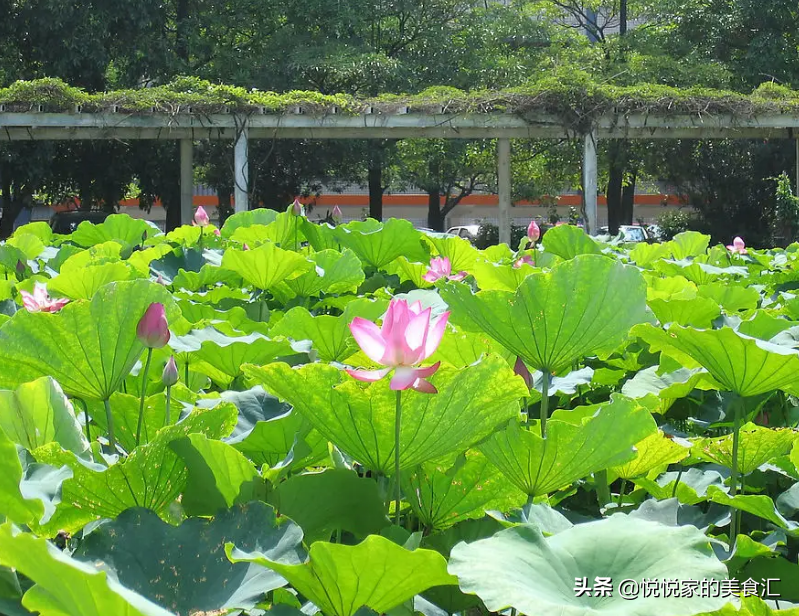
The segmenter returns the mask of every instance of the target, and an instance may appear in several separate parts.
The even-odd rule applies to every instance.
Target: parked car
[[[630,225],[619,226],[619,236],[624,243],[633,243],[648,242],[650,239],[645,228],[640,226]],[[609,230],[607,226],[600,228],[600,235],[609,235]]]
[[[472,225],[467,225],[451,227],[447,231],[448,234],[455,235],[468,240],[473,243],[476,240],[480,227],[477,223]]]
[[[54,233],[61,234],[68,234],[73,232],[81,222],[88,221],[97,224],[103,223],[110,214],[108,212],[97,210],[72,210],[74,211],[59,212],[53,215],[50,222],[50,226]]]

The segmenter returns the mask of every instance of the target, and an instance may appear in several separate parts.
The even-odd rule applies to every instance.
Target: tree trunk
[[[620,13],[619,11],[620,19],[620,36],[624,36],[627,31],[627,0],[620,0]]]
[[[176,39],[175,52],[177,56],[182,62],[184,67],[188,67],[189,59],[189,44],[188,40],[189,20],[190,7],[189,6],[190,0],[176,0]]]
[[[219,202],[218,214],[219,218],[219,227],[221,228],[227,218],[233,213],[232,200],[232,191],[227,187],[217,187],[217,191]]]
[[[622,154],[623,147],[620,140],[612,140],[608,150],[609,156],[609,176],[606,194],[607,202],[608,226],[608,232],[612,235],[616,235],[622,222],[622,199],[624,164],[624,160]]]
[[[628,184],[623,186],[621,196],[621,224],[626,225],[630,225],[633,223],[634,213],[634,200],[636,184],[636,174],[632,173]]]
[[[370,143],[370,158],[368,172],[369,210],[369,217],[379,221],[383,219],[383,196],[382,173],[382,162],[379,150],[379,146]]]
[[[0,220],[0,239],[7,239],[13,232],[14,223],[21,210],[21,202],[16,202],[12,199],[11,190],[11,177],[9,165],[4,165],[2,169],[2,190],[3,194],[2,199],[3,216]]]
[[[441,195],[438,189],[432,191],[428,191],[428,227],[436,231],[443,231],[444,223],[441,207]]]

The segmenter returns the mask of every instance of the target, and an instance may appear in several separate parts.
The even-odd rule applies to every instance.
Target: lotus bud
[[[246,251],[250,250],[250,248],[247,243],[243,243],[243,250]]]
[[[295,198],[294,202],[293,203],[291,211],[293,216],[298,216],[302,215],[302,205],[298,198]]]
[[[540,237],[540,229],[537,223],[533,220],[528,227],[527,231],[527,235],[529,239],[533,242],[537,242]]]
[[[177,365],[174,356],[171,356],[163,369],[162,378],[163,383],[167,386],[173,386],[179,381],[179,375]]]
[[[528,389],[532,388],[533,381],[531,374],[529,370],[524,362],[521,357],[517,357],[517,360],[514,366],[514,371],[516,375],[521,376],[527,385]]]
[[[342,212],[338,205],[335,205],[332,211],[332,218],[336,224],[340,224],[343,218]]]
[[[164,307],[162,303],[151,303],[144,314],[139,321],[137,328],[137,336],[140,342],[148,348],[161,348],[165,346],[170,338],[170,333]]]
[[[197,208],[194,217],[194,223],[198,226],[203,227],[208,225],[210,221],[209,217],[207,213],[202,206]]]
[[[217,237],[221,237],[221,233],[219,229],[217,228],[218,229],[214,229],[213,234]]]

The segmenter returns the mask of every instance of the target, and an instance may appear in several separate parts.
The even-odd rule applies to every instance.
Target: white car
[[[481,225],[474,224],[472,225],[467,225],[451,227],[447,231],[448,234],[455,235],[473,242],[477,237]]]
[[[631,225],[624,225],[619,227],[619,236],[622,241],[628,243],[633,243],[646,242],[650,239],[644,227]],[[600,227],[600,235],[609,235],[608,227]]]

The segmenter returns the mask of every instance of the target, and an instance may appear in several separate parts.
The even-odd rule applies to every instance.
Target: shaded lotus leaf
[[[708,500],[746,512],[768,521],[776,526],[785,530],[793,537],[799,536],[799,523],[787,519],[780,514],[771,498],[765,495],[741,495],[731,496],[716,486],[710,486],[707,491]]]
[[[530,496],[540,496],[553,492],[595,472],[626,463],[635,457],[634,445],[656,431],[656,425],[649,412],[629,399],[614,394],[611,402],[593,406],[579,407],[571,411],[556,411],[547,423],[547,437],[543,439],[537,429],[527,429],[512,420],[504,430],[496,432],[480,444],[479,448],[492,463],[497,466],[514,485]]]
[[[225,251],[222,261],[222,267],[235,272],[243,278],[245,282],[258,289],[268,290],[282,281],[296,278],[313,269],[313,263],[303,256],[291,251],[281,249],[271,242],[266,242],[260,246],[247,251],[230,249]]]
[[[181,319],[180,312],[168,291],[162,286],[146,280],[112,282],[101,288],[89,302],[83,301],[72,302],[55,314],[19,312],[0,329],[0,386],[8,388],[49,375],[56,379],[67,394],[85,399],[106,400],[117,390],[141,356],[144,348],[136,335],[137,323],[152,302],[164,303],[168,320],[172,325]]]
[[[319,472],[294,475],[277,486],[270,500],[280,514],[287,516],[301,527],[309,545],[316,541],[328,541],[335,530],[347,531],[360,540],[371,534],[375,535],[390,524],[385,511],[385,505],[378,491],[377,483],[369,478],[363,478],[349,470],[338,468]]]
[[[688,396],[695,389],[714,389],[714,383],[707,371],[702,368],[689,369],[681,368],[672,372],[661,372],[661,366],[653,366],[640,371],[622,386],[622,393],[630,398],[639,399],[653,397],[656,401],[652,404],[646,404],[654,412],[665,413],[677,399]],[[719,387],[716,383],[715,387]]]
[[[109,466],[82,459],[51,444],[33,452],[37,461],[58,467],[65,466],[72,470],[73,476],[62,484],[62,500],[49,522],[36,530],[41,534],[55,535],[59,530],[74,532],[89,522],[101,518],[113,518],[126,509],[134,507],[145,507],[165,517],[169,508],[185,487],[188,471],[183,461],[169,446],[171,442],[193,433],[201,433],[215,439],[228,434],[235,423],[236,411],[232,405],[221,405],[215,409],[195,410],[179,423],[162,429],[152,441],[135,449],[128,457]]]
[[[246,552],[229,543],[226,549],[232,562],[253,562],[273,570],[286,578],[295,589],[319,608],[325,616],[353,616],[364,606],[382,614],[433,586],[456,584],[456,579],[447,573],[447,562],[439,553],[424,549],[410,551],[379,535],[371,535],[356,546],[334,544],[318,541],[311,545],[308,562],[300,565],[288,565],[273,560],[269,555],[256,552]]]
[[[581,229],[572,225],[560,225],[548,230],[544,235],[541,241],[546,252],[556,255],[564,259],[572,259],[578,255],[589,254],[599,254],[601,250],[599,245]]]
[[[460,370],[444,365],[429,379],[440,392],[432,396],[409,390],[402,393],[401,453],[400,462],[402,469],[412,468],[424,462],[463,450],[489,435],[496,427],[519,414],[519,398],[527,393],[524,383],[501,358],[489,355],[477,363]],[[394,423],[397,393],[390,390],[388,378],[366,385],[356,381],[337,368],[321,364],[312,364],[293,369],[282,362],[261,367],[248,365],[243,367],[245,374],[294,406],[324,438],[331,441],[342,451],[373,471],[393,475]]]
[[[645,475],[651,471],[681,461],[689,456],[691,449],[668,438],[662,432],[658,431],[636,444],[636,457],[628,463],[610,469],[612,473],[623,479],[631,479]]]
[[[136,445],[136,435],[140,406],[140,397],[138,393],[134,395],[116,392],[109,399],[116,442],[126,451],[132,451]],[[153,439],[158,431],[166,425],[166,399],[163,392],[145,397],[140,443],[146,443]],[[107,433],[107,420],[103,403],[96,401],[89,401],[88,408],[93,421],[92,430],[93,440]],[[183,410],[183,404],[174,395],[170,401],[170,425],[178,421]]]
[[[720,608],[728,601],[724,598],[647,596],[644,592],[634,599],[623,598],[617,589],[621,580],[668,579],[722,580],[727,578],[727,569],[715,556],[708,539],[702,532],[691,526],[674,527],[619,515],[602,520],[577,525],[546,538],[534,525],[521,525],[501,531],[492,537],[469,544],[462,543],[452,549],[448,570],[456,575],[462,591],[478,595],[492,612],[499,612],[511,607],[525,614],[558,614],[562,616],[595,616],[605,614],[609,616],[683,616]],[[609,578],[614,590],[610,596],[575,592],[580,580],[586,579],[589,590],[597,577]]]
[[[788,453],[793,445],[797,440],[797,433],[790,429],[773,429],[757,426],[751,423],[743,426],[739,431],[738,466],[740,474],[747,475],[778,456]],[[692,455],[701,460],[718,464],[731,468],[732,464],[733,434],[711,438],[698,438],[693,441]]]
[[[525,494],[507,482],[501,472],[478,450],[470,450],[457,458],[452,466],[431,462],[425,464],[403,479],[403,491],[415,514],[428,529],[443,530],[464,520],[483,517],[487,509],[509,510],[521,506],[526,500]]]
[[[0,427],[11,440],[29,451],[55,441],[63,448],[80,455],[88,449],[88,443],[82,432],[72,405],[55,380],[50,377],[42,377],[31,382],[23,384],[11,391],[0,391]]]
[[[635,484],[641,487],[658,500],[664,500],[675,497],[683,504],[692,505],[708,500],[708,489],[712,487],[725,491],[729,490],[724,484],[724,477],[715,470],[702,470],[698,468],[692,467],[682,472],[668,472],[661,475],[655,480],[644,477],[635,478]]]
[[[422,241],[422,234],[407,220],[391,218],[382,223],[372,219],[364,221],[354,221],[335,227],[335,236],[342,246],[350,248],[366,266],[378,270],[384,267],[401,255],[411,261],[424,263],[429,260],[429,252]]]
[[[334,227],[327,223],[323,222],[317,224],[304,217],[299,225],[302,233],[310,245],[314,250],[319,251],[330,249],[340,250],[341,246],[336,236]]]
[[[263,594],[285,585],[285,580],[274,572],[259,566],[230,562],[225,555],[225,543],[233,542],[245,549],[264,553],[276,561],[290,565],[300,564],[305,558],[302,542],[302,531],[291,521],[279,520],[272,508],[262,502],[251,502],[219,513],[212,519],[193,518],[185,520],[177,527],[167,524],[151,511],[143,508],[128,509],[113,521],[104,521],[86,536],[73,556],[77,559],[113,572],[121,584],[168,609],[179,616],[220,610],[253,608],[260,600]]]
[[[13,568],[36,583],[24,595],[22,601],[24,607],[43,616],[107,616],[111,614],[121,616],[175,616],[166,610],[122,585],[104,572],[99,571],[90,565],[72,558],[44,539],[22,531],[9,522],[0,526],[0,564]]]
[[[469,322],[480,328],[535,369],[558,374],[579,359],[601,350],[612,350],[623,342],[634,324],[647,321],[645,300],[646,292],[645,283],[639,271],[600,255],[581,255],[554,267],[550,273],[533,274],[524,279],[515,293],[504,291],[484,291],[474,294],[468,286],[462,283],[446,285],[440,294],[453,310],[453,320]]]

